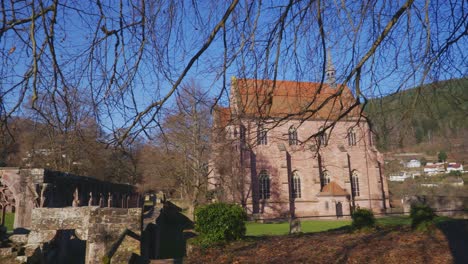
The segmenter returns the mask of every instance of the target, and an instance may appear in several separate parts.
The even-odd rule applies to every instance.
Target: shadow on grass
[[[442,221],[436,224],[438,228],[442,231],[448,240],[451,253],[454,259],[454,263],[468,263],[468,220],[458,219],[447,219],[449,220]]]

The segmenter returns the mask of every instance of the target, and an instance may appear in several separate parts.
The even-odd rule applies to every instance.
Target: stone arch
[[[51,239],[42,246],[43,250],[43,257],[46,263],[85,263],[86,253],[86,241],[82,239],[76,234],[76,230],[72,229],[59,229]]]

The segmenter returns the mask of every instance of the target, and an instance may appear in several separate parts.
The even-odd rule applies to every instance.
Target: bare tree
[[[153,155],[147,159],[152,165],[147,167],[145,175],[148,182],[154,179],[162,181],[156,189],[176,189],[181,198],[189,202],[189,215],[193,215],[195,207],[206,200],[208,169],[208,162],[210,151],[210,140],[211,122],[209,116],[209,102],[206,95],[202,93],[201,89],[196,83],[192,82],[183,87],[178,94],[175,109],[167,113],[162,124],[164,134],[158,134],[157,144],[152,148]]]
[[[186,77],[195,74],[210,81],[206,85],[214,88],[211,94],[218,94],[219,101],[225,99],[228,75],[233,73],[241,77],[277,80],[282,79],[325,81],[326,51],[329,47],[340,70],[337,81],[351,87],[356,97],[356,104],[348,107],[355,108],[370,96],[394,92],[426,82],[466,75],[467,13],[464,1],[353,1],[291,1],[284,3],[257,1],[208,2],[204,3],[180,1],[141,1],[134,3],[107,1],[88,1],[32,0],[27,1],[3,1],[0,8],[1,80],[0,102],[3,122],[21,109],[22,103],[26,102],[46,120],[49,120],[40,98],[49,97],[52,111],[61,121],[55,125],[61,130],[66,129],[73,113],[72,95],[74,87],[91,99],[94,118],[108,130],[116,131],[115,142],[120,143],[158,125],[161,112],[175,94]],[[57,110],[63,107],[66,115],[60,115]]]

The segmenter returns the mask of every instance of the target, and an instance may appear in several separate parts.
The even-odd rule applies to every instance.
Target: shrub
[[[219,203],[214,203],[198,208],[195,213],[195,220],[196,218],[195,228],[200,234],[199,242],[203,245],[207,245],[225,241],[229,241],[238,239],[244,236],[246,231],[245,223],[244,221],[248,218],[242,207],[233,204]]]
[[[376,222],[374,215],[372,211],[367,209],[360,209],[360,208],[355,210],[352,214],[352,227],[356,229],[369,228],[371,228],[375,226],[375,222]]]
[[[413,228],[424,230],[428,228],[429,226],[433,224],[433,221],[436,215],[434,211],[430,206],[422,204],[416,204],[418,205],[413,205],[410,212],[411,224],[412,228],[415,229]]]

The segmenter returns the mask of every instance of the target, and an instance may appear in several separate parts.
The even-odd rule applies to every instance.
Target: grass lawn
[[[264,223],[246,222],[246,235],[249,236],[280,235],[284,235],[289,233],[289,222],[273,223]],[[301,222],[302,232],[309,233],[320,232],[352,225],[351,224],[351,220],[305,220]],[[377,225],[384,226],[388,226],[411,225],[411,219],[407,216],[389,216],[387,217],[377,218]],[[435,220],[436,223],[444,220],[447,218],[441,217],[437,217]]]
[[[379,218],[376,219],[378,225],[387,226],[409,225],[411,224],[411,219],[408,217],[410,216],[389,216],[385,217]]]
[[[246,222],[246,235],[249,236],[275,235],[284,235],[289,233],[289,222],[273,223],[264,223]],[[306,233],[319,232],[338,228],[352,224],[350,220],[305,220],[301,222],[302,232]]]
[[[264,223],[246,222],[246,235],[249,236],[281,235],[289,234],[289,222],[271,223]],[[309,233],[320,232],[352,225],[351,224],[351,220],[305,220],[301,221],[302,233]],[[394,226],[411,225],[411,219],[407,216],[388,216],[386,217],[377,218],[377,225],[384,226]],[[449,220],[450,218],[440,216],[442,217],[436,217],[434,221],[437,224]]]
[[[6,226],[8,231],[12,231],[13,229],[14,219],[14,215],[16,214],[12,213],[8,213],[8,211],[5,216],[5,226]]]

